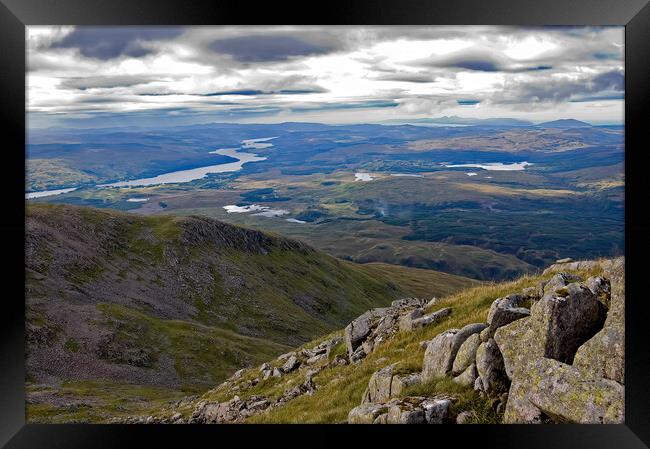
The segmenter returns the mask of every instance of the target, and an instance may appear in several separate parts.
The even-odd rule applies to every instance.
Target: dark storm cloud
[[[208,47],[215,52],[230,55],[236,60],[242,62],[261,62],[284,61],[294,57],[314,55],[327,53],[333,50],[332,46],[315,44],[292,36],[280,35],[249,35],[222,39],[214,41]]]
[[[434,67],[440,69],[456,69],[483,72],[512,72],[510,73],[541,71],[553,69],[553,66],[547,64],[531,65],[523,65],[520,63],[516,63],[501,53],[493,50],[471,48],[454,52],[444,56],[433,56],[420,60],[412,61],[411,65],[429,67]]]
[[[142,45],[143,42],[170,39],[174,38],[183,33],[184,29],[176,27],[77,27],[70,33],[51,45],[51,48],[77,48],[83,56],[104,60],[108,60],[122,56],[141,57],[151,53],[151,50]]]
[[[614,70],[597,75],[590,79],[577,80],[557,79],[544,78],[517,84],[511,84],[501,93],[492,98],[493,102],[507,104],[517,103],[521,104],[534,103],[557,103],[565,101],[577,102],[588,101],[595,99],[611,99],[619,94],[611,92],[624,92],[624,76],[622,71]]]

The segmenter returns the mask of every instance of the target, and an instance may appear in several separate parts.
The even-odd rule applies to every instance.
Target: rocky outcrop
[[[599,262],[605,274],[601,277],[591,277],[582,283],[572,282],[562,286],[560,279],[568,280],[563,274],[553,276],[557,282],[531,310],[531,317],[515,322],[498,330],[494,337],[503,354],[508,375],[512,380],[504,416],[504,423],[537,423],[546,421],[584,423],[623,423],[624,416],[624,259]],[[590,262],[587,266],[591,270],[598,267]],[[582,262],[569,262],[569,264],[582,264]]]
[[[479,333],[486,328],[486,325],[481,323],[474,323],[466,326],[461,329],[450,329],[440,334],[428,343],[424,356],[422,376],[424,381],[445,376],[451,373],[456,356],[461,346],[471,335]]]
[[[506,374],[503,357],[494,339],[489,339],[487,342],[481,343],[476,353],[476,365],[480,381],[479,385],[481,390],[491,397],[496,397],[503,393],[508,391],[509,385],[509,380]]]
[[[348,415],[348,424],[441,424],[447,421],[450,416],[452,400],[445,398],[406,397],[399,399],[393,399],[384,403],[366,403],[352,409]]]
[[[420,373],[411,373],[409,374],[395,373],[396,367],[396,363],[376,371],[371,377],[369,381],[368,386],[362,398],[362,403],[378,403],[385,402],[392,398],[400,396],[405,389],[421,383],[421,377]]]
[[[451,314],[451,308],[444,308],[435,312],[425,315],[423,307],[425,301],[415,298],[406,298],[393,301],[390,307],[372,309],[351,322],[345,329],[345,341],[351,363],[357,363],[375,350],[377,345],[390,338],[398,331],[410,331],[425,326],[430,325]]]

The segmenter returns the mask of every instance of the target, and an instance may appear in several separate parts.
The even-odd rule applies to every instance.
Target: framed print
[[[644,171],[650,8],[641,1],[559,2],[463,1],[453,4],[335,2],[319,5],[319,13],[288,19],[278,5],[254,7],[232,3],[26,1],[3,0],[1,8],[3,123],[8,182],[2,225],[7,239],[6,294],[3,332],[2,443],[10,447],[107,447],[144,442],[176,446],[197,438],[324,447],[355,434],[372,445],[390,437],[428,440],[445,434],[462,446],[484,441],[501,448],[595,447],[642,448],[648,444],[646,318],[643,284],[648,233]]]

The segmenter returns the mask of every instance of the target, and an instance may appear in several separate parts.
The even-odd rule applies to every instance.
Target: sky
[[[32,26],[27,28],[27,99],[28,125],[33,128],[53,126],[109,126],[183,124],[215,122],[272,123],[295,121],[337,124],[367,123],[453,116],[476,118],[509,117],[538,122],[572,117],[595,124],[623,123],[624,99],[624,27],[598,27],[394,26],[369,27],[341,26],[60,27]]]

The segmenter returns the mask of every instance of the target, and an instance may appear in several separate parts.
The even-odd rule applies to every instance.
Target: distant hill
[[[477,126],[502,126],[506,127],[533,126],[532,122],[524,120],[511,118],[493,118],[483,119],[454,116],[442,116],[444,117],[433,118],[411,119],[398,119],[388,120],[382,123],[388,124],[392,124],[439,125],[454,125]]]
[[[243,366],[250,366],[339,327],[369,308],[385,305],[397,298],[419,294],[430,296],[446,294],[478,282],[466,278],[425,270],[395,269],[395,280],[388,265],[358,265],[331,257],[297,241],[201,217],[145,216],[85,207],[30,204],[27,211],[26,260],[27,373],[30,382],[47,385],[94,380],[197,391],[204,385],[214,385]]]
[[[556,120],[542,123],[535,125],[539,127],[550,128],[561,128],[559,129],[573,128],[592,127],[592,125],[588,123],[573,119],[559,119],[561,120]]]

